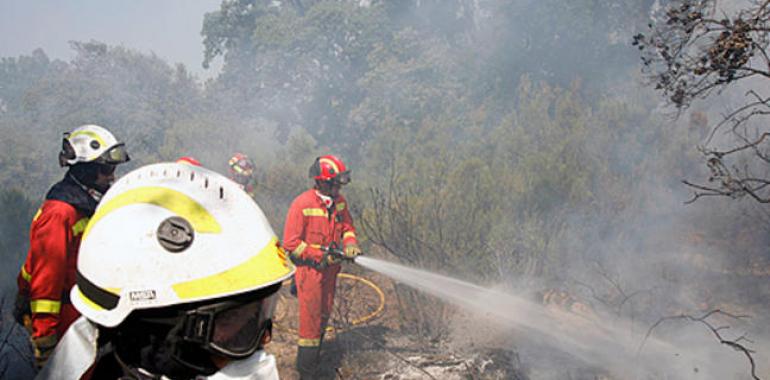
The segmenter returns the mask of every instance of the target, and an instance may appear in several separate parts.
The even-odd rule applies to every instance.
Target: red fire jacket
[[[340,195],[336,199],[331,212],[327,209],[322,200],[316,193],[316,189],[310,189],[301,194],[294,200],[289,209],[284,228],[283,245],[288,251],[299,253],[303,259],[311,259],[319,262],[323,255],[322,246],[328,246],[332,243],[337,243],[342,248],[352,243],[357,243],[353,222],[344,196]]]
[[[89,218],[68,203],[50,199],[45,201],[33,219],[30,232],[30,246],[26,260],[17,278],[19,293],[29,298],[32,316],[33,338],[46,336],[56,333],[60,338],[72,322],[80,316],[69,300],[69,292],[74,285],[79,244]]]

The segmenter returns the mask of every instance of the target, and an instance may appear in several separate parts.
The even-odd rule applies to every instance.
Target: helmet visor
[[[69,133],[65,133],[65,135],[62,141],[62,148],[59,155],[59,160],[60,166],[64,167],[64,166],[68,165],[68,161],[76,159],[76,153],[72,145],[68,139]]]
[[[251,355],[259,348],[266,325],[271,319],[278,294],[275,293],[267,297],[216,311],[213,320],[213,329],[210,340],[209,345],[214,351],[228,357],[241,358]]]
[[[124,163],[130,160],[130,158],[125,147],[125,143],[119,143],[109,149],[100,156],[100,161],[107,164],[114,165]]]
[[[351,180],[350,171],[344,171],[335,176],[333,180],[337,183],[342,185],[346,185],[350,183]]]

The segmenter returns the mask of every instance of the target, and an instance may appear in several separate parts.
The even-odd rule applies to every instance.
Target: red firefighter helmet
[[[202,164],[198,160],[191,156],[182,156],[176,160],[176,163],[185,164],[202,167]]]
[[[350,182],[350,173],[341,159],[333,155],[323,155],[325,156],[318,157],[310,168],[309,173],[310,177],[318,181],[330,181],[344,185]]]
[[[242,153],[238,152],[233,155],[228,162],[229,168],[231,175],[235,175],[239,176],[250,177],[253,173],[254,168],[254,164],[252,160],[246,155]]]

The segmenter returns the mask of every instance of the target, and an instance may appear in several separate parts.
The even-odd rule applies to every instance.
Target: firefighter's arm
[[[353,259],[363,253],[358,245],[355,228],[353,224],[353,220],[346,202],[345,207],[341,210],[342,236],[345,257]]]
[[[30,292],[30,283],[31,277],[25,268],[25,266],[22,266],[17,277],[17,285],[18,291],[16,298],[13,314],[14,318],[17,322],[31,331],[31,320],[30,300],[29,296]]]
[[[42,214],[36,221],[31,238],[31,243],[36,251],[35,262],[32,266],[30,276],[30,307],[32,314],[33,341],[41,340],[41,349],[45,350],[50,344],[51,339],[56,339],[56,329],[58,325],[66,271],[66,263],[68,242],[71,238],[71,232],[66,214],[60,210],[51,210],[51,212]]]
[[[285,222],[283,240],[283,246],[290,254],[293,260],[300,259],[310,258],[317,261],[322,257],[322,252],[316,248],[311,247],[307,242],[302,239],[304,231],[304,221],[303,208],[299,201],[294,201],[290,207]]]

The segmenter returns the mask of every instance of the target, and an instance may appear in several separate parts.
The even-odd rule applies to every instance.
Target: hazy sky
[[[36,48],[42,48],[49,57],[68,60],[75,55],[68,45],[69,40],[88,41],[93,39],[113,45],[121,45],[147,53],[152,52],[172,64],[179,62],[184,63],[190,71],[202,78],[214,76],[219,65],[208,70],[202,68],[203,51],[202,38],[200,34],[204,13],[218,9],[222,0],[7,0],[0,0],[0,57],[28,54]]]

